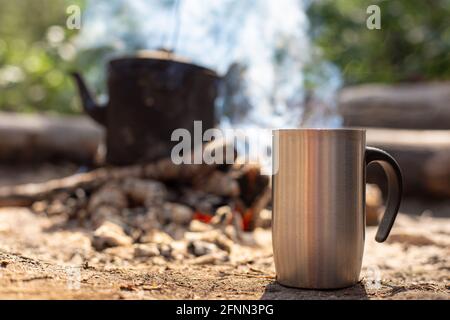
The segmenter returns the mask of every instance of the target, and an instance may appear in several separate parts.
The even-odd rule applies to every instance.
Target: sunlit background
[[[116,51],[174,46],[183,54],[193,53],[190,58],[199,61],[200,53],[192,49],[202,49],[212,43],[196,44],[188,41],[186,32],[179,32],[177,41],[173,40],[176,32],[176,22],[173,17],[176,0],[154,1],[134,1],[134,6],[125,1],[74,1],[52,0],[14,1],[0,0],[0,109],[4,111],[65,113],[71,114],[82,112],[71,80],[66,73],[73,69],[81,69],[87,74],[97,93],[105,93],[104,74],[105,57]],[[324,0],[320,1],[289,1],[273,2],[279,16],[288,18],[283,25],[293,29],[289,35],[297,40],[305,36],[300,44],[291,41],[277,42],[277,50],[288,52],[304,48],[305,52],[298,52],[301,58],[298,69],[299,86],[305,89],[302,99],[306,99],[310,92],[330,81],[331,73],[335,78],[337,69],[342,85],[370,82],[383,82],[388,83],[450,79],[450,4],[450,0],[420,1],[399,0],[395,1]],[[80,5],[83,13],[82,27],[95,24],[94,9],[104,7],[110,10],[97,10],[97,16],[110,16],[110,28],[102,31],[110,38],[100,38],[89,44],[87,35],[93,31],[85,29],[82,35],[84,46],[80,44],[79,31],[66,29],[67,7],[72,4]],[[241,27],[240,13],[251,15],[252,10],[264,10],[246,2],[238,1],[239,5],[230,12],[222,15],[217,23],[229,22],[219,36],[234,37]],[[223,74],[232,61],[230,57],[239,56],[237,51],[228,57],[223,45],[217,53],[209,52],[204,56],[211,58],[200,62],[218,68]],[[382,30],[367,30],[366,25],[366,7],[374,2],[381,7]],[[149,12],[141,11],[142,20],[138,15],[124,20],[125,12],[134,10],[144,3]],[[199,27],[200,19],[187,21],[185,16],[180,27],[190,25]],[[289,12],[297,3],[301,9],[296,16]],[[218,27],[210,21],[202,21],[210,28]],[[188,16],[202,6],[189,8]],[[164,12],[159,21],[155,21],[158,12]],[[259,23],[274,21],[261,17]],[[255,50],[265,48],[258,42]],[[128,42],[114,43],[113,38]],[[142,30],[145,21],[149,29]],[[150,30],[159,24],[160,29]],[[234,1],[224,1],[225,5]],[[165,28],[166,34],[159,32]],[[256,60],[255,52],[250,51]],[[206,8],[214,10],[213,5]]]
[[[342,299],[448,299],[450,218],[450,0],[0,0],[0,298],[185,299],[199,298],[212,299]],[[354,199],[365,200],[365,250],[360,283],[341,291],[294,290],[277,285],[271,238],[272,215],[271,152],[273,134],[270,129],[283,127],[354,127],[366,129],[366,145],[387,151],[398,163],[403,173],[402,202],[392,231],[383,245],[373,240],[388,197],[385,172],[375,164],[367,167],[365,196],[358,194]],[[216,137],[205,149],[237,156],[233,164],[178,165],[173,162],[173,134],[177,128],[192,135],[194,144],[202,147],[202,129],[191,128],[196,120],[203,120],[204,128],[237,129],[237,145]],[[343,158],[323,168],[328,153],[318,149],[309,157],[308,169],[349,193],[354,177]],[[320,225],[314,223],[322,215],[323,183],[301,179],[292,188],[304,188],[313,202],[305,224],[297,228],[322,243]],[[81,29],[70,30],[66,22],[77,12],[68,8],[80,8]],[[380,30],[367,27],[375,4],[380,11]],[[256,151],[257,161],[245,164],[238,161],[251,152]],[[317,246],[305,243],[291,247],[314,253]],[[325,235],[339,219],[331,218],[323,223]],[[334,257],[319,254],[317,261],[335,261]],[[69,74],[77,70],[78,89]],[[140,50],[152,50],[143,60]],[[309,145],[309,139],[301,139],[301,144]],[[113,59],[129,54],[130,59]],[[333,170],[345,165],[345,172]],[[327,198],[340,200],[330,193]]]

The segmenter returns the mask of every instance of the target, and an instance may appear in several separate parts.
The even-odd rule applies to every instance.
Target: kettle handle
[[[386,152],[380,149],[371,147],[366,147],[365,156],[365,162],[366,166],[373,162],[379,163],[383,169],[386,175],[388,183],[388,197],[386,205],[386,209],[377,231],[375,238],[377,242],[384,242],[387,238],[395,221],[401,202],[403,185],[401,169],[394,158]]]

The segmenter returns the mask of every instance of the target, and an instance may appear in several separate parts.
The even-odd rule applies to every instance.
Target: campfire
[[[264,209],[269,205],[270,197],[269,177],[261,174],[260,167],[256,164],[239,164],[227,165],[187,164],[175,165],[169,157],[151,163],[122,167],[105,167],[63,178],[37,184],[29,184],[0,190],[1,204],[30,206],[37,215],[60,216],[66,226],[75,226],[85,228],[90,233],[92,246],[99,252],[112,247],[133,246],[135,258],[162,257],[166,259],[192,259],[192,263],[213,263],[226,260],[234,245],[245,243],[243,234],[256,228],[270,226],[270,211]],[[218,149],[232,147],[222,142],[213,142],[204,147]]]

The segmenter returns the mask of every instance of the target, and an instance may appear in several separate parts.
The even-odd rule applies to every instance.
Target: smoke
[[[308,37],[308,21],[305,11],[307,3],[303,0],[213,0],[135,0],[131,1],[111,0],[90,0],[83,15],[83,26],[77,42],[79,49],[87,51],[108,48],[107,52],[121,54],[143,49],[169,49],[195,63],[216,70],[223,78],[220,96],[216,102],[221,119],[221,126],[270,128],[308,126],[337,126],[341,122],[335,111],[335,94],[340,85],[339,71],[332,65],[322,60]]]

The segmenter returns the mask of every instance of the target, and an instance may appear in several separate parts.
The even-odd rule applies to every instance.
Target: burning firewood
[[[238,165],[235,173],[241,193],[240,199],[237,204],[237,210],[241,213],[243,221],[243,228],[246,230],[253,230],[256,224],[259,212],[269,204],[271,197],[271,191],[269,185],[269,177],[261,174],[261,167],[255,164],[248,164],[244,165]]]
[[[148,259],[153,263],[162,263],[166,260],[173,260],[189,258],[193,264],[208,264],[226,261],[237,245],[245,240],[244,231],[248,231],[255,227],[259,212],[265,208],[270,200],[269,177],[261,175],[258,165],[188,164],[175,165],[170,159],[163,159],[153,163],[123,167],[107,167],[44,183],[0,188],[0,205],[28,205],[38,214],[65,216],[67,221],[77,222],[91,232],[91,243],[94,248],[106,254],[118,254],[137,259]],[[216,142],[206,147],[219,151],[225,150],[228,146]]]

